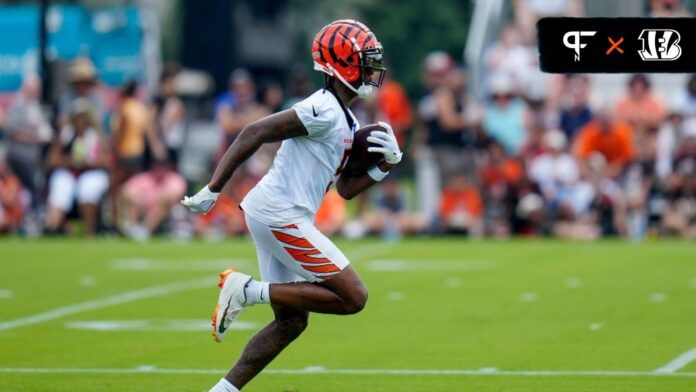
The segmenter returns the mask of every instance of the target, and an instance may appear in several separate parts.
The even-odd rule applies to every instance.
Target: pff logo
[[[678,59],[681,55],[682,51],[679,45],[680,35],[677,31],[670,29],[644,29],[638,37],[642,42],[643,49],[638,51],[638,53],[643,61],[672,61]]]
[[[575,51],[574,61],[580,61],[580,51],[588,45],[581,42],[581,37],[590,37],[595,35],[597,31],[571,31],[566,33],[563,37],[563,42],[566,47]]]

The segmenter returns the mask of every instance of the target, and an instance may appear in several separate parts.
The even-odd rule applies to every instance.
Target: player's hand
[[[384,122],[378,122],[379,125],[386,129],[386,132],[382,131],[372,131],[367,138],[368,142],[380,145],[370,147],[366,150],[369,152],[381,153],[385,156],[385,160],[388,164],[395,165],[401,161],[403,154],[400,149],[392,129],[390,125]]]
[[[196,213],[200,213],[207,214],[214,205],[220,193],[213,192],[206,186],[193,196],[191,197],[185,196],[183,200],[181,200],[181,204],[187,207],[192,211]]]

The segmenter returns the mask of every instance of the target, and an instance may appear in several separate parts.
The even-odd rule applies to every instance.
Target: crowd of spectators
[[[631,75],[620,98],[608,99],[589,75],[544,75],[539,72],[533,47],[526,41],[525,23],[504,26],[497,41],[485,52],[485,97],[476,98],[468,93],[468,71],[443,52],[431,52],[422,63],[423,96],[411,100],[398,82],[388,77],[372,99],[359,101],[352,109],[362,125],[383,121],[391,123],[407,159],[388,179],[352,202],[347,202],[331,189],[316,217],[316,225],[327,234],[354,238],[372,234],[395,240],[403,236],[438,234],[501,237],[516,235],[592,239],[607,235],[640,239],[651,234],[696,238],[696,74],[670,100],[652,85],[650,75]],[[279,144],[265,145],[234,174],[210,214],[194,217],[177,203],[188,190],[196,190],[206,178],[187,180],[179,172],[183,149],[190,135],[187,106],[177,94],[175,68],[164,69],[156,95],[148,98],[136,82],[127,82],[114,97],[105,95],[90,60],[78,59],[71,67],[69,89],[52,118],[40,107],[41,80],[28,76],[10,105],[0,112],[0,232],[19,232],[27,234],[119,233],[141,241],[158,232],[179,237],[199,235],[212,240],[247,233],[238,203],[268,169]],[[236,69],[230,74],[228,90],[214,101],[214,120],[218,133],[217,149],[210,153],[208,173],[246,125],[262,117],[287,108],[319,87],[312,84],[306,72],[292,71],[286,88],[274,81],[260,85],[249,70]]]
[[[148,101],[139,86],[135,81],[126,82],[116,94],[109,94],[99,81],[95,67],[89,59],[79,57],[71,66],[69,72],[69,88],[60,99],[54,116],[40,104],[42,89],[41,80],[35,76],[27,76],[10,104],[1,112],[0,121],[0,232],[21,232],[27,236],[73,234],[122,233],[141,240],[162,228],[186,191],[186,182],[175,169],[177,153],[183,142],[184,105],[172,90],[173,69],[163,72],[158,94]]]

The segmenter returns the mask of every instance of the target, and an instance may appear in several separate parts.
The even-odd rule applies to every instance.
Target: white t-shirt
[[[338,179],[338,173],[345,162],[346,153],[352,148],[353,135],[359,124],[350,110],[342,106],[338,99],[330,90],[321,89],[292,107],[308,132],[308,136],[300,136],[284,140],[275,157],[271,169],[246,196],[241,204],[245,212],[263,223],[274,226],[282,226],[308,219],[312,220],[328,189]],[[347,116],[353,121],[350,125]]]

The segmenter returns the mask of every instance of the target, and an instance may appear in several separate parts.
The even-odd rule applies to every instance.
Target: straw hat
[[[77,58],[73,63],[70,70],[70,79],[72,83],[81,82],[92,82],[96,80],[96,70],[92,62],[87,58]]]

